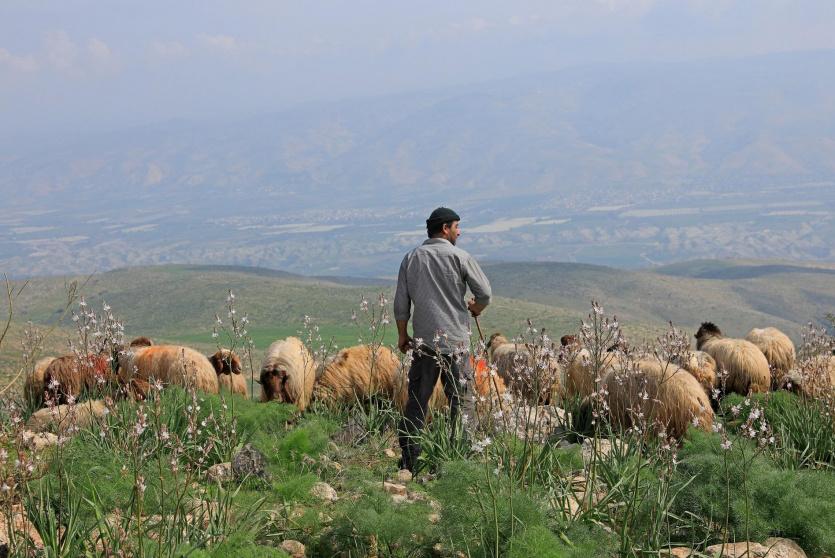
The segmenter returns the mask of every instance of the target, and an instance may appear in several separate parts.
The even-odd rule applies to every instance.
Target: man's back
[[[465,298],[468,286],[477,302],[485,305],[489,303],[491,295],[490,285],[476,261],[468,253],[442,238],[430,238],[405,256],[400,268],[394,306],[395,320],[409,320],[411,303],[414,303],[413,328],[414,337],[419,338],[430,348],[438,348],[446,354],[460,347],[467,347],[469,340],[469,315]]]

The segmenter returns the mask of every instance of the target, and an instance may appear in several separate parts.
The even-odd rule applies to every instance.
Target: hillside
[[[603,303],[608,312],[616,313],[623,322],[662,324],[668,321],[693,330],[703,321],[714,321],[729,335],[744,335],[753,327],[772,325],[784,330],[798,342],[803,325],[811,321],[822,325],[825,315],[835,309],[835,269],[801,264],[742,263],[727,261],[695,261],[649,271],[631,271],[598,266],[563,263],[492,264],[484,267],[497,291],[508,297],[567,309],[579,314],[587,308],[589,300],[594,299]]]
[[[769,325],[780,327],[798,341],[802,327],[810,321],[822,323],[826,313],[835,310],[835,269],[763,262],[695,262],[649,271],[632,271],[572,263],[516,263],[486,264],[484,268],[493,285],[496,300],[480,321],[486,336],[495,330],[517,334],[523,332],[529,317],[537,327],[545,327],[554,336],[573,331],[588,312],[591,300],[601,301],[608,314],[615,313],[633,340],[647,340],[662,331],[668,321],[692,331],[705,319],[719,324],[729,335],[744,335],[751,327]],[[272,340],[299,333],[305,315],[313,318],[326,338],[332,337],[342,347],[369,335],[361,318],[358,326],[350,321],[364,295],[373,305],[381,291],[391,300],[394,285],[375,280],[306,277],[266,269],[237,267],[175,265],[124,269],[92,276],[82,290],[93,309],[106,301],[125,322],[128,336],[148,335],[159,341],[180,341],[209,352],[217,342],[210,337],[216,313],[226,319],[225,301],[228,289],[235,291],[238,315],[247,314],[252,323],[249,332],[256,344],[256,359]],[[41,325],[54,323],[65,303],[65,278],[41,278],[32,280],[18,301],[13,334],[1,352],[4,375],[19,356],[23,325],[28,321]],[[75,332],[67,323],[51,339],[49,349],[60,352]],[[392,344],[396,338],[393,323],[387,327],[386,340]]]

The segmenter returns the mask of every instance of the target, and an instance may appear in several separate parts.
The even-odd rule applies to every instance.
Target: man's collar
[[[423,242],[423,245],[436,244],[446,243],[452,245],[451,242],[446,239],[442,238],[429,238]]]

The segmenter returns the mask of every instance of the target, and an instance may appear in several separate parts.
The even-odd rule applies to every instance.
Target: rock
[[[43,432],[51,430],[59,432],[65,432],[72,426],[83,428],[90,426],[96,419],[104,416],[108,409],[102,400],[89,400],[72,405],[60,405],[50,408],[41,409],[35,412],[26,423],[26,429],[35,432]]]
[[[738,543],[729,543],[724,545],[718,544],[710,546],[705,549],[705,553],[713,558],[765,558],[769,549],[757,543],[736,542]]]
[[[228,482],[234,479],[234,475],[232,471],[232,464],[228,462],[224,463],[220,463],[209,467],[206,472],[206,476],[208,480],[221,483]]]
[[[24,430],[21,434],[22,443],[34,451],[41,451],[46,448],[58,445],[59,436],[48,432],[35,432],[27,430]]]
[[[661,558],[695,558],[701,555],[692,549],[687,547],[675,547],[667,549],[661,551]]]
[[[587,467],[591,463],[594,452],[594,438],[587,438],[583,441],[582,448],[582,452],[584,463]],[[612,440],[599,438],[597,440],[597,446],[598,458],[605,458],[612,452],[613,446]],[[617,440],[618,446],[618,451],[622,450],[621,446],[626,443],[621,440]]]
[[[23,544],[23,540],[27,538],[31,540],[31,544],[34,549],[40,551],[44,549],[44,543],[40,536],[30,521],[21,504],[15,504],[11,506],[12,517],[11,522],[4,513],[0,512],[0,553],[5,549],[6,555],[12,556],[10,545],[10,535],[9,526],[11,525],[15,538],[19,544]]]
[[[391,497],[393,503],[398,504],[402,504],[408,502],[409,502],[408,498],[406,495],[394,494]]]
[[[300,542],[295,540],[290,539],[282,542],[280,548],[288,554],[293,558],[304,558],[306,554],[306,549],[304,545]]]
[[[553,436],[555,429],[565,424],[565,411],[557,407],[548,405],[529,407],[523,405],[511,411],[510,420],[505,424],[521,439],[529,438],[538,442],[543,442]]]
[[[407,469],[402,469],[398,471],[397,480],[403,483],[410,482],[413,478],[413,474]]]
[[[806,554],[800,546],[794,540],[783,538],[770,538],[766,540],[764,545],[770,549],[769,558],[806,558]]]
[[[390,448],[386,448],[384,451],[384,455],[388,458],[394,458],[399,457],[397,453],[394,449]]]
[[[231,464],[231,470],[236,480],[241,481],[248,477],[255,477],[267,481],[269,476],[266,470],[266,457],[250,443],[247,443],[241,450],[234,455]]]
[[[311,495],[325,502],[333,502],[339,499],[336,490],[328,484],[324,482],[316,482],[311,489]]]
[[[425,493],[421,492],[417,492],[409,491],[407,495],[409,500],[415,502],[426,501],[428,498]]]
[[[383,488],[387,493],[407,497],[407,489],[405,485],[395,483],[387,482],[383,482]]]

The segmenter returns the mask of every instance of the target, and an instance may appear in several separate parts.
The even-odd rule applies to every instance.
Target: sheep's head
[[[487,348],[494,348],[500,345],[508,343],[508,339],[501,334],[501,333],[497,332],[491,335],[487,344]]]
[[[223,349],[208,357],[211,363],[218,375],[225,374],[229,375],[234,374],[240,374],[242,371],[241,359],[232,351],[227,349]]]
[[[579,338],[575,335],[563,335],[560,339],[561,346],[566,347],[579,345]]]
[[[146,347],[154,345],[150,338],[143,336],[135,338],[131,341],[129,345],[131,348],[136,347]]]
[[[707,339],[714,337],[722,337],[722,332],[716,325],[711,322],[703,322],[695,335],[697,342],[697,349],[701,350],[702,346]]]
[[[262,388],[262,401],[271,401],[275,400],[287,403],[295,403],[294,399],[291,395],[288,388],[290,379],[287,370],[274,365],[267,365],[262,368],[259,382]]]

